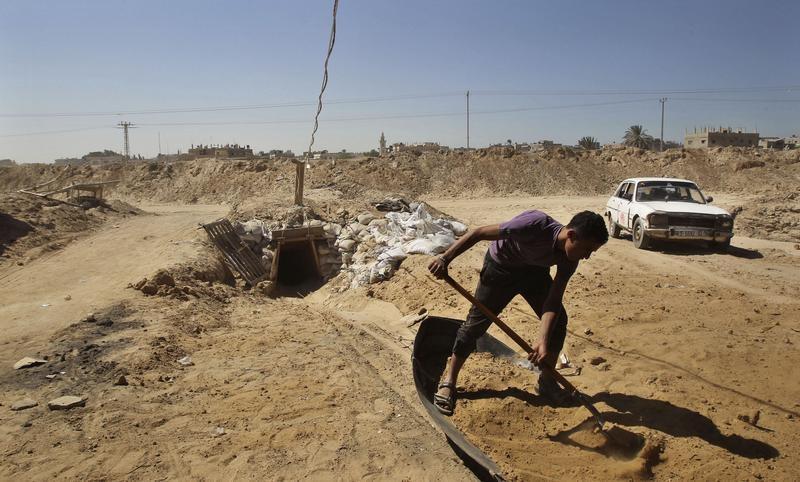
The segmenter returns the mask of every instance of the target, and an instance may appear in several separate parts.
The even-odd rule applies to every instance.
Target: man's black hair
[[[588,211],[583,211],[576,214],[565,227],[576,231],[578,238],[589,240],[598,244],[605,244],[608,240],[608,233],[605,221],[602,216],[594,212]]]

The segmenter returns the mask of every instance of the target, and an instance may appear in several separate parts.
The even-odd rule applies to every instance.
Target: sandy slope
[[[153,206],[144,207],[152,214],[125,219],[105,226],[103,230],[69,245],[61,251],[53,252],[22,267],[8,265],[0,273],[0,318],[2,325],[0,364],[6,365],[26,355],[54,332],[107,305],[135,296],[134,292],[126,288],[128,284],[158,269],[190,258],[197,253],[196,239],[198,223],[211,221],[226,214],[227,207],[219,205]],[[72,299],[64,300],[68,294]]]

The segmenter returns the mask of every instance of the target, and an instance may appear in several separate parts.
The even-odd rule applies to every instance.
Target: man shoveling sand
[[[579,212],[565,227],[541,211],[532,210],[524,212],[503,224],[482,226],[468,232],[446,251],[431,262],[428,268],[437,278],[445,278],[449,262],[481,240],[493,241],[486,254],[474,297],[494,314],[499,314],[517,294],[521,295],[542,320],[541,334],[528,358],[535,364],[545,363],[554,366],[566,336],[567,315],[561,302],[568,282],[581,259],[585,259],[607,242],[608,235],[605,223],[601,215],[588,211]],[[469,355],[475,350],[477,339],[485,333],[492,321],[474,305],[469,311],[466,321],[459,329],[445,373],[434,397],[434,403],[441,412],[448,415],[453,414],[458,373]],[[539,379],[539,393],[559,404],[569,398],[553,378],[543,373]],[[549,270],[552,265],[558,266],[555,279],[550,278]]]

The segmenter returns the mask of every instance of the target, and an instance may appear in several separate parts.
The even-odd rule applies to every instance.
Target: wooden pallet
[[[239,273],[249,285],[254,286],[259,282],[267,278],[268,274],[258,258],[252,251],[241,239],[227,219],[223,219],[211,223],[202,225],[209,237],[222,254],[224,260],[229,267]]]

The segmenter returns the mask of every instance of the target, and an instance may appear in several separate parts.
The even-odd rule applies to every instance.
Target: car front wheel
[[[645,230],[644,223],[642,219],[638,218],[634,224],[632,236],[635,247],[639,249],[647,249],[650,244],[650,239]]]
[[[730,249],[731,240],[729,237],[727,240],[720,242],[713,241],[709,243],[711,249],[717,251],[722,252],[726,252]]]

